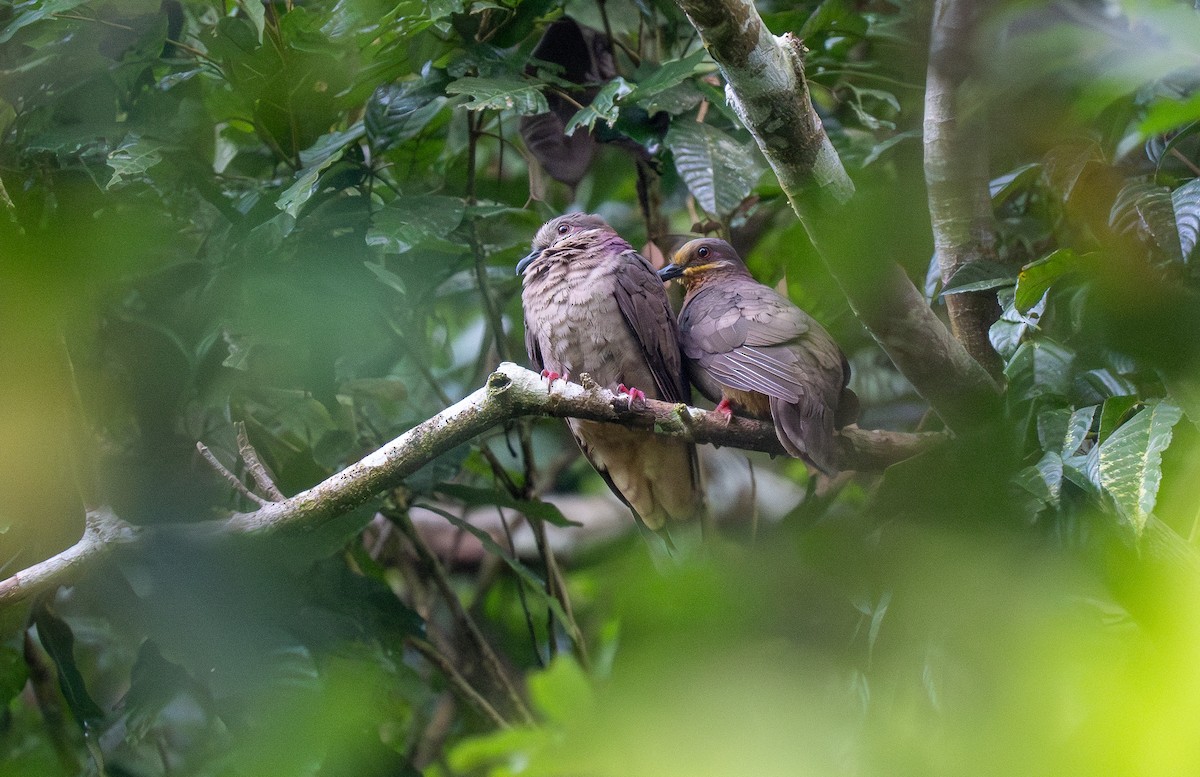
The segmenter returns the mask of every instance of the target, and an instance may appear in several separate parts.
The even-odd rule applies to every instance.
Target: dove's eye
[[[567,234],[570,230],[570,226],[563,224],[558,226],[557,230],[558,234],[563,235]]]
[[[697,255],[701,258],[707,257],[710,253],[710,249],[707,247],[700,247],[697,251]]]

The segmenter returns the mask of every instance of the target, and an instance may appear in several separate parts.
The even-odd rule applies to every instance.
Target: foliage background
[[[516,426],[447,454],[386,497],[306,538],[213,542],[168,530],[49,600],[0,614],[0,754],[6,774],[655,774],[1182,774],[1200,769],[1196,532],[1198,311],[1194,262],[1200,223],[1197,74],[1200,20],[1189,2],[1013,2],[989,10],[965,92],[968,113],[989,142],[998,260],[929,293],[995,289],[1004,311],[990,338],[1005,362],[1005,410],[936,452],[817,494],[799,463],[752,457],[762,485],[787,503],[763,521],[747,496],[727,500],[723,535],[684,561],[655,564],[636,536],[573,549],[563,561],[573,618],[547,618],[546,554],[525,555],[519,576],[493,552],[449,571],[453,607],[432,564],[415,549],[408,519],[418,502],[460,516],[464,507],[518,503],[533,523],[561,516],[530,496],[603,492],[556,422]],[[707,223],[741,247],[753,270],[829,326],[853,360],[867,427],[915,428],[925,407],[858,325],[723,95],[719,76],[684,16],[666,1],[496,2],[30,0],[0,5],[0,358],[0,568],[6,576],[70,545],[82,531],[83,507],[104,504],[135,525],[191,524],[250,507],[198,457],[196,440],[236,464],[235,422],[242,422],[285,494],[310,486],[471,391],[502,358],[523,361],[518,283],[511,271],[541,221],[570,208],[600,212],[637,246]],[[892,260],[925,279],[932,253],[920,141],[930,7],[906,0],[758,3],[773,33],[793,31],[806,42],[813,97],[859,193],[821,251],[881,274]],[[550,23],[566,14],[617,46],[611,69],[575,45],[557,67],[533,55]],[[571,186],[547,175],[530,151],[553,138],[521,121],[545,113],[582,127],[561,163],[581,167]],[[448,657],[514,728],[499,728],[413,646],[423,642]],[[505,676],[527,679],[532,726],[487,665],[483,642],[498,654]],[[710,480],[746,462],[712,457]],[[564,517],[586,522],[600,497]]]

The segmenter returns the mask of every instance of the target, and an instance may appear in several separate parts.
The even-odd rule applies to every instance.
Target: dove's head
[[[744,275],[748,273],[744,263],[730,244],[723,240],[712,238],[703,238],[689,241],[676,251],[670,262],[657,272],[659,277],[665,281],[680,277],[684,285],[689,288],[728,274]]]
[[[576,243],[583,245],[588,241],[617,237],[616,233],[603,218],[595,215],[584,213],[571,213],[553,219],[542,225],[532,241],[531,252],[516,265],[516,272],[519,276],[524,273],[525,269],[545,251],[549,249],[569,246]]]

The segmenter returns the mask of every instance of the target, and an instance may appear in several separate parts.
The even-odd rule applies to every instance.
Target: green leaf
[[[1099,406],[1093,405],[1076,409],[1071,415],[1064,433],[1061,451],[1063,457],[1073,456],[1079,450],[1091,428]]]
[[[89,694],[74,655],[74,636],[70,626],[56,615],[42,601],[33,610],[33,621],[36,625],[39,639],[56,666],[59,685],[68,706],[80,727],[85,730],[103,718],[103,712]]]
[[[975,291],[983,291],[1012,285],[1014,280],[1011,268],[996,262],[983,260],[962,264],[947,282],[942,292],[942,296]]]
[[[44,0],[40,2],[27,2],[22,4],[24,10],[10,21],[6,25],[0,32],[0,43],[6,43],[21,29],[27,26],[46,19],[53,19],[56,15],[68,12],[85,3],[88,0]]]
[[[873,146],[871,150],[864,158],[861,164],[864,168],[876,161],[885,153],[892,148],[904,141],[911,139],[918,139],[922,136],[920,130],[907,130],[909,131],[900,132]]]
[[[1115,396],[1105,400],[1102,406],[1097,439],[1101,444],[1109,438],[1114,431],[1124,423],[1130,413],[1140,402],[1137,396]]]
[[[420,81],[410,81],[400,84],[391,84],[378,87],[368,101],[364,117],[364,124],[368,140],[378,153],[400,144],[418,135],[447,102],[438,85]]]
[[[1161,455],[1171,442],[1174,427],[1182,415],[1181,409],[1168,401],[1149,402],[1144,409],[1120,427],[1099,446],[1099,477],[1102,485],[1113,498],[1121,512],[1139,533],[1154,509],[1161,480]]]
[[[544,501],[535,499],[529,500],[517,499],[498,489],[483,489],[457,484],[446,483],[435,487],[436,491],[471,506],[484,505],[506,507],[513,509],[528,517],[563,527],[583,525],[565,517],[557,507]]]
[[[1010,395],[1019,400],[1028,400],[1047,394],[1066,395],[1070,382],[1074,353],[1046,338],[1022,342],[1003,372],[1010,382]]]
[[[1017,194],[1027,189],[1040,178],[1043,166],[1039,163],[1031,163],[1019,167],[990,181],[989,186],[990,196],[994,207],[999,207]]]
[[[1159,101],[1150,106],[1139,128],[1142,137],[1146,138],[1173,130],[1190,122],[1200,119],[1200,91],[1184,99]]]
[[[676,169],[703,210],[713,216],[724,217],[731,213],[750,193],[760,174],[758,158],[751,150],[717,128],[694,121],[682,119],[673,122],[666,136],[666,144],[672,152]]]
[[[1019,312],[1026,313],[1042,298],[1045,293],[1056,281],[1077,271],[1081,264],[1081,258],[1072,249],[1059,249],[1040,259],[1030,263],[1021,269],[1016,282],[1014,305]]]
[[[369,261],[365,261],[364,264],[368,270],[372,272],[379,280],[387,286],[393,289],[402,295],[406,293],[406,288],[402,279],[397,275],[386,269],[383,265]]]
[[[544,671],[529,675],[528,682],[530,700],[545,719],[553,723],[561,723],[573,720],[581,720],[592,706],[594,699],[593,687],[587,675],[575,660],[567,655],[558,655]]]
[[[602,120],[611,127],[617,120],[619,112],[615,102],[630,93],[632,88],[624,79],[617,77],[605,85],[597,94],[591,103],[580,110],[571,118],[563,130],[563,134],[569,136],[573,135],[576,129],[582,127],[590,131],[598,120]]]
[[[0,709],[7,709],[9,702],[22,691],[28,678],[28,666],[21,652],[7,645],[0,644]]]
[[[263,35],[265,27],[265,4],[259,0],[237,0],[237,5],[247,16],[254,28],[257,36],[257,41],[261,45],[263,41]]]
[[[462,223],[466,205],[462,199],[448,196],[429,195],[397,198],[372,216],[372,225],[365,236],[368,245],[383,247],[385,251],[404,253],[423,241],[445,237]]]
[[[626,102],[643,103],[660,94],[679,85],[694,75],[698,65],[707,58],[707,50],[699,47],[696,51],[680,59],[663,62],[660,67],[648,76],[639,80],[627,97]]]
[[[105,164],[114,171],[105,188],[111,190],[134,179],[143,178],[148,170],[162,161],[161,151],[164,146],[161,142],[143,137],[136,133],[129,133],[119,145],[109,153]]]
[[[1117,195],[1109,215],[1109,225],[1117,232],[1123,234],[1133,234],[1155,246],[1169,260],[1180,261],[1183,257],[1179,231],[1175,221],[1175,212],[1171,192],[1164,186],[1160,186],[1149,180],[1133,180],[1126,184]]]
[[[1184,261],[1190,261],[1200,237],[1200,177],[1187,182],[1173,191],[1171,196],[1181,248],[1181,254]]]
[[[1057,452],[1047,451],[1036,464],[1025,468],[1017,473],[1017,483],[1041,502],[1049,506],[1058,506],[1064,472],[1063,460]]]
[[[447,84],[446,90],[447,94],[460,94],[471,98],[464,106],[470,110],[508,110],[520,115],[532,115],[550,111],[547,102],[541,91],[542,84],[531,80],[515,77],[482,78],[478,77],[464,77]]]
[[[344,131],[331,133],[322,136],[309,148],[300,153],[301,162],[304,166],[297,174],[295,182],[278,197],[275,206],[294,218],[298,217],[301,209],[316,190],[320,174],[341,157],[348,145],[361,139],[366,133],[361,120]]]

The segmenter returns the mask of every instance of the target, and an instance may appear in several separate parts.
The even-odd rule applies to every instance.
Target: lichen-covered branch
[[[821,237],[834,222],[843,223],[846,213],[839,208],[850,200],[854,189],[811,104],[804,69],[804,46],[790,34],[778,37],[770,33],[750,0],[675,0],[694,26],[726,79],[728,97],[777,176],[785,194],[859,318],[902,373],[951,427],[966,428],[983,412],[997,407],[997,387],[989,375],[965,350],[935,315],[898,265],[869,277],[858,267],[843,267],[831,261],[821,247],[832,242]]]
[[[784,454],[770,423],[741,418],[726,419],[722,414],[677,404],[649,400],[631,406],[629,398],[598,387],[557,381],[550,385],[536,373],[511,363],[503,363],[488,379],[485,386],[323,482],[290,498],[269,503],[252,512],[235,514],[219,525],[222,532],[236,534],[308,531],[367,502],[376,495],[401,484],[409,476],[440,455],[514,418],[539,416],[568,417],[615,423],[696,442]],[[72,580],[117,547],[136,542],[140,533],[105,510],[90,514],[84,538],[72,548],[0,582],[0,608]],[[842,469],[876,470],[929,449],[947,438],[937,433],[914,434],[866,430],[850,427],[838,433],[835,461]]]
[[[848,200],[855,190],[812,105],[804,73],[800,42],[789,35],[779,38],[771,34],[752,3],[747,0],[676,0],[678,4],[698,31],[707,49],[720,66],[726,81],[727,98],[766,156],[786,192],[800,191],[815,183],[840,202]]]
[[[981,8],[978,0],[936,0],[934,5],[925,96],[924,135],[924,165],[934,245],[943,282],[947,282],[964,264],[996,258],[996,236],[989,189],[987,162],[987,129],[983,122],[966,120],[961,87],[972,71],[976,24]],[[945,296],[952,332],[972,357],[998,379],[1004,365],[989,341],[988,330],[1001,314],[994,291],[975,291]]]

